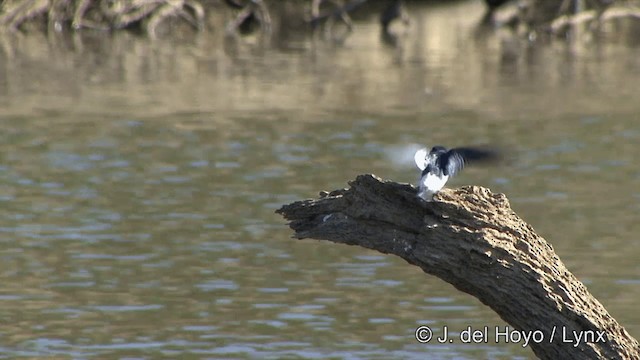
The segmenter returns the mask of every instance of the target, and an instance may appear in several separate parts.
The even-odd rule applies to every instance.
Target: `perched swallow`
[[[453,176],[462,170],[466,162],[485,161],[497,160],[499,156],[497,151],[487,148],[481,148],[463,147],[448,149],[442,146],[434,146],[429,152],[426,147],[415,152],[414,159],[417,166],[422,171],[419,183],[419,189],[418,196],[427,201],[432,201],[433,195],[443,188],[450,176]]]

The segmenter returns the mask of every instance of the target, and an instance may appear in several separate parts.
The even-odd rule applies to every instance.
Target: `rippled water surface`
[[[496,169],[469,168],[448,185],[478,184],[506,194],[515,210],[551,243],[566,264],[631,334],[639,338],[640,259],[640,169],[637,157],[640,131],[637,85],[640,81],[640,49],[628,44],[625,31],[605,28],[603,38],[527,43],[502,31],[481,37],[474,28],[482,12],[482,2],[457,2],[450,6],[412,7],[412,25],[396,47],[380,42],[375,15],[357,22],[355,31],[341,46],[321,39],[301,38],[261,46],[254,38],[225,43],[218,32],[185,42],[150,41],[124,33],[111,38],[70,39],[68,43],[53,45],[37,35],[19,37],[0,54],[0,251],[1,297],[0,351],[3,358],[35,358],[390,359],[531,358],[533,352],[517,344],[420,344],[412,337],[417,325],[448,326],[453,331],[506,324],[478,301],[397,258],[363,249],[310,240],[298,241],[274,210],[283,204],[342,187],[361,172],[404,182],[416,181],[411,155],[417,145],[497,143],[513,151],[513,161]]]

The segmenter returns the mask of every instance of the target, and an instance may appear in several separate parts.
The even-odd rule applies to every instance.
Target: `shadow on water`
[[[129,33],[72,36],[55,45],[45,37],[16,35],[0,55],[0,202],[0,221],[3,287],[0,297],[5,312],[1,351],[12,356],[130,357],[299,358],[508,358],[532,355],[518,344],[418,344],[412,337],[417,325],[448,326],[453,331],[505,324],[480,303],[396,259],[362,249],[307,240],[295,242],[283,221],[272,212],[281,204],[316,195],[318,191],[343,187],[358,174],[372,172],[385,178],[413,183],[418,175],[411,162],[412,152],[418,145],[495,143],[514,149],[515,161],[501,168],[470,168],[448,185],[478,184],[506,194],[515,210],[551,242],[562,259],[633,335],[640,336],[637,302],[640,280],[637,214],[640,209],[640,174],[635,157],[640,136],[636,85],[640,80],[640,49],[626,41],[628,26],[604,28],[599,38],[587,34],[579,40],[529,42],[502,29],[478,36],[475,28],[483,11],[481,2],[409,6],[410,25],[393,46],[381,42],[376,12],[356,19],[354,30],[342,45],[309,36],[290,35],[279,39],[277,23],[270,43],[253,36],[230,39],[216,31],[185,40],[173,39],[151,42]]]

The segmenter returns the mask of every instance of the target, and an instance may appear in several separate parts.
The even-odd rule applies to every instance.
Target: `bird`
[[[417,167],[422,171],[421,174],[418,187],[418,196],[426,201],[433,201],[433,196],[444,187],[449,178],[459,173],[463,168],[467,162],[473,162],[477,161],[482,162],[494,161],[498,159],[499,155],[498,151],[487,147],[460,147],[449,149],[442,146],[433,146],[429,152],[426,147],[420,149],[415,153],[414,158]]]

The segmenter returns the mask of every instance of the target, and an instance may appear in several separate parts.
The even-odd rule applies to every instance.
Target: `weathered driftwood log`
[[[451,284],[461,291],[471,294],[498,313],[501,318],[516,329],[525,332],[541,331],[545,341],[529,343],[532,349],[540,359],[640,359],[640,344],[617,322],[574,275],[568,271],[551,246],[526,223],[513,212],[504,194],[492,194],[488,189],[474,186],[452,190],[445,189],[436,195],[436,201],[428,203],[416,198],[416,190],[412,185],[383,181],[372,175],[361,175],[350,183],[351,188],[321,193],[320,199],[300,201],[287,205],[276,211],[289,220],[296,238],[312,238],[359,246],[396,255]]]

